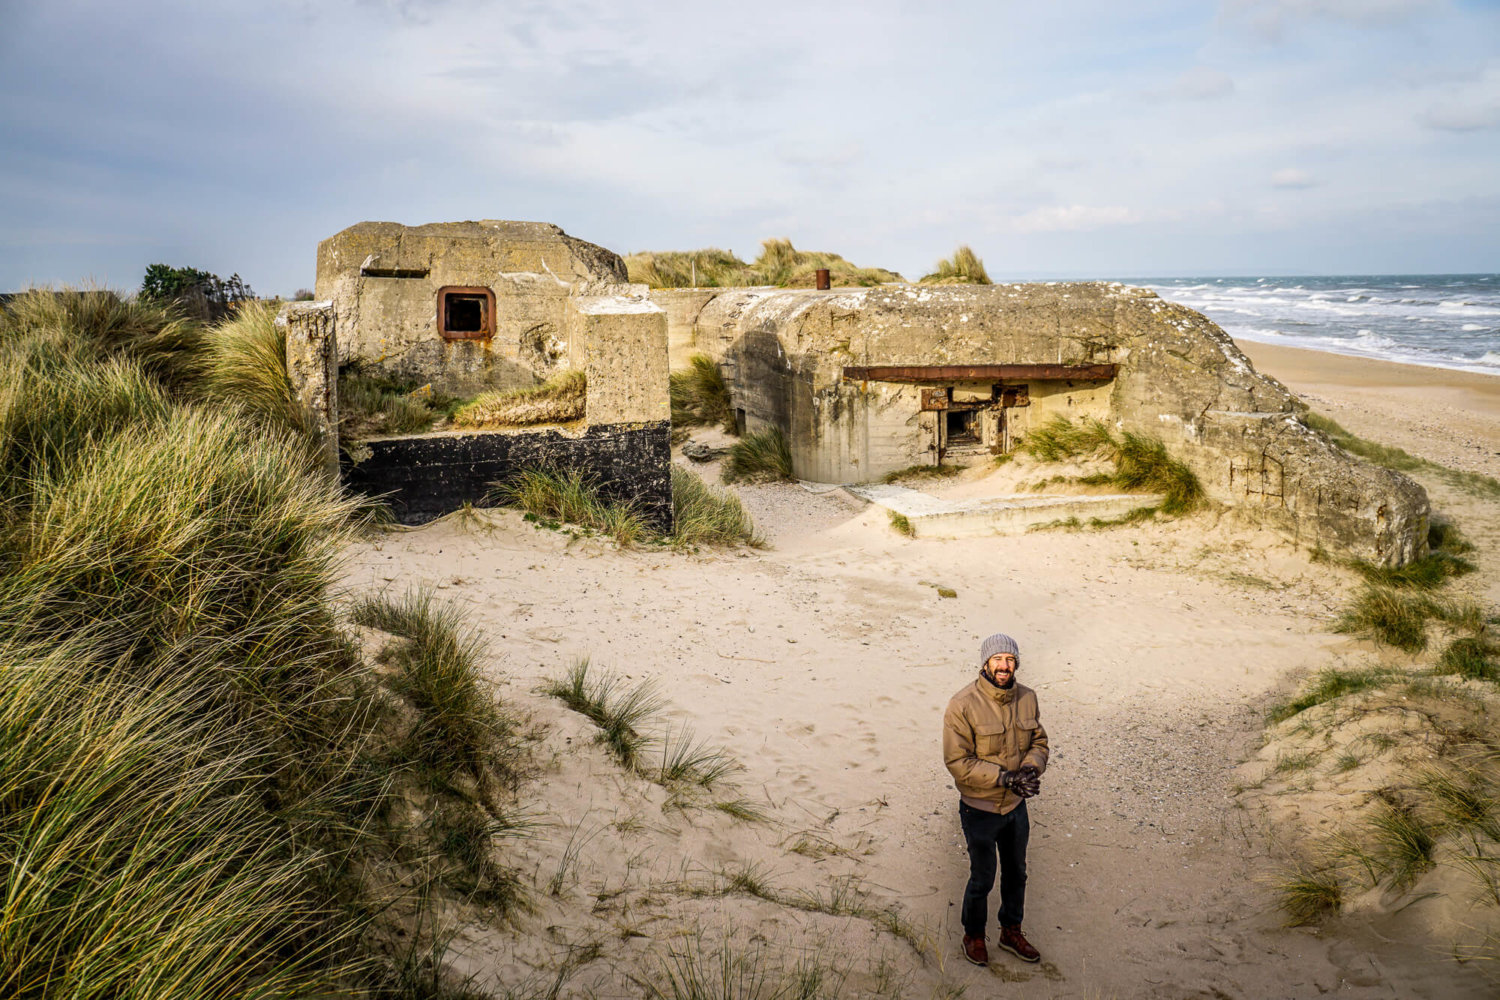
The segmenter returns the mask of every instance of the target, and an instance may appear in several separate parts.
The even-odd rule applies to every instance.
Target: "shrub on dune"
[[[939,261],[933,272],[921,278],[919,284],[976,284],[987,285],[992,284],[982,261],[968,245],[960,245],[952,256]]]
[[[12,299],[0,312],[0,345],[30,334],[53,338],[68,345],[67,352],[86,352],[96,360],[116,356],[129,357],[170,388],[184,389],[192,385],[198,374],[197,354],[202,342],[202,326],[185,318],[169,306],[121,296],[111,291],[99,289],[53,291],[35,288]]]

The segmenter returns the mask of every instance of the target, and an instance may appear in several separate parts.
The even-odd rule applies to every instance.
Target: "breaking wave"
[[[1393,361],[1500,375],[1500,325],[1486,319],[1500,316],[1500,275],[1377,276],[1319,276],[1291,279],[1264,277],[1162,279],[1130,282],[1150,287],[1163,297],[1202,312],[1236,338]]]

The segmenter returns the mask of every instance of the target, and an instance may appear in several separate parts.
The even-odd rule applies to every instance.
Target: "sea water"
[[[1151,288],[1164,298],[1200,311],[1237,339],[1415,364],[1500,375],[1500,274],[1413,275],[1136,279],[1125,283]]]

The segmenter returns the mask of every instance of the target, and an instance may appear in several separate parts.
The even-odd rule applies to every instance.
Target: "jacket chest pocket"
[[[1029,718],[1024,717],[1017,720],[1012,734],[1016,744],[1015,750],[1024,755],[1031,748],[1038,725],[1038,719],[1034,716]]]
[[[996,757],[1003,756],[1007,749],[1007,727],[1002,724],[998,725],[975,726],[975,734],[976,754],[981,757]]]

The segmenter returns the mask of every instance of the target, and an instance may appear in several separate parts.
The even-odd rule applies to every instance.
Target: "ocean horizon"
[[[1150,288],[1162,297],[1195,309],[1214,321],[1235,339],[1380,360],[1500,376],[1500,273],[1407,275],[1325,275],[1119,278],[1123,283]]]

